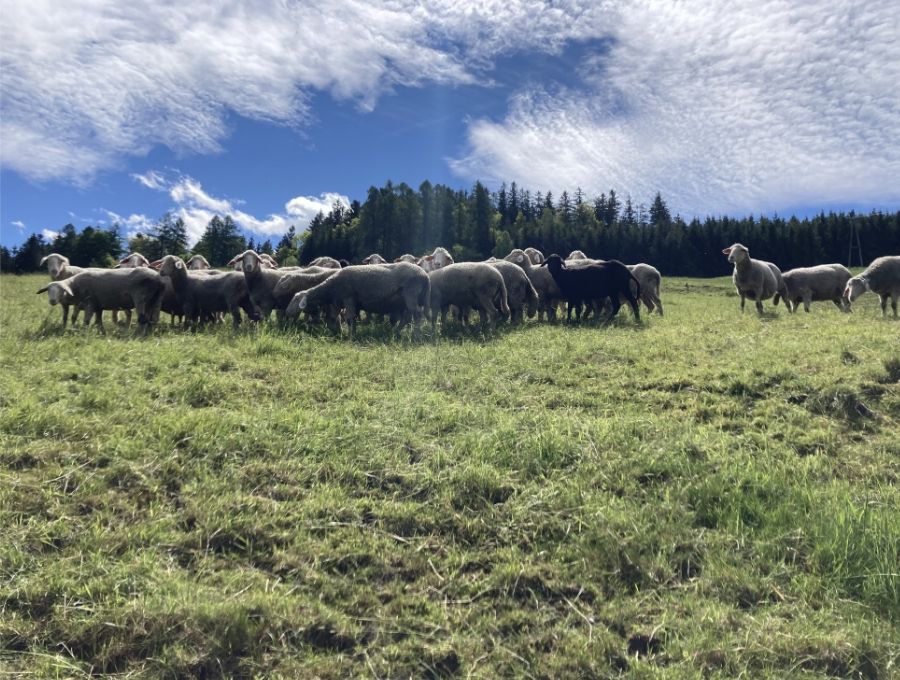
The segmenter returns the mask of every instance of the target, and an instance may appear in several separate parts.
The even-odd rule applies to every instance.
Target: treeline
[[[477,182],[471,192],[425,182],[416,191],[404,183],[369,188],[365,202],[354,201],[349,207],[337,202],[329,212],[316,214],[306,231],[298,234],[293,225],[278,242],[247,240],[230,215],[212,217],[198,243],[189,250],[184,221],[168,213],[152,228],[131,237],[123,250],[120,228],[86,228],[79,234],[70,223],[50,242],[37,233],[13,250],[0,249],[0,270],[26,273],[37,270],[41,257],[53,251],[64,255],[76,266],[112,266],[125,250],[140,252],[152,260],[167,254],[202,253],[213,266],[223,266],[232,256],[247,248],[272,254],[283,265],[305,264],[322,254],[355,262],[376,251],[390,260],[403,253],[423,254],[440,245],[448,248],[457,260],[475,260],[506,255],[512,248],[534,246],[547,254],[582,250],[592,257],[654,264],[663,274],[704,277],[729,274],[730,268],[720,251],[735,241],[746,244],[754,257],[775,261],[783,270],[826,262],[847,263],[851,232],[859,235],[865,264],[880,255],[900,253],[900,213],[823,213],[810,218],[752,217],[709,217],[687,221],[672,213],[659,192],[648,206],[621,199],[614,190],[588,200],[580,189],[571,194],[534,193],[504,184],[496,193]],[[859,264],[856,250],[853,265]]]
[[[515,247],[534,246],[546,254],[563,254],[579,248],[592,257],[654,264],[663,274],[704,277],[728,274],[731,269],[720,250],[737,241],[748,246],[755,257],[772,260],[784,270],[827,262],[847,263],[851,229],[859,235],[865,264],[880,255],[900,253],[900,213],[822,213],[812,218],[752,217],[709,217],[687,221],[672,213],[659,192],[648,206],[621,199],[614,190],[588,200],[580,189],[571,194],[534,193],[504,184],[495,194],[478,182],[470,193],[425,181],[417,191],[405,184],[370,187],[365,203],[347,208],[340,205],[314,218],[298,252],[299,260],[303,263],[323,254],[356,262],[374,251],[390,259],[406,252],[420,255],[442,244],[459,260],[483,259],[491,255],[502,257]],[[854,250],[854,264],[860,263]]]

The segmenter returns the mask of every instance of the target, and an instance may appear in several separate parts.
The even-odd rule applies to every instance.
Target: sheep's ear
[[[45,264],[49,257],[50,256],[44,256],[41,260],[39,264],[39,267],[41,267]]]
[[[732,248],[730,247],[722,250],[722,253],[726,255],[730,255],[732,250]]]
[[[520,263],[524,262],[525,256],[522,254],[518,254],[516,260],[519,264]]]
[[[305,294],[300,300],[298,305],[301,310],[306,308],[307,304],[307,297]]]
[[[179,259],[175,261],[175,268],[178,269],[184,269],[185,265],[183,261]]]
[[[36,292],[37,294],[41,294],[48,291],[50,286],[48,285],[43,287],[37,291]]]
[[[123,263],[120,262],[120,263],[115,264],[113,268],[117,269],[123,267]]]

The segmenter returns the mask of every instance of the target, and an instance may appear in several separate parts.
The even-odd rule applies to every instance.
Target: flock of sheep
[[[450,307],[456,307],[458,319],[465,324],[472,309],[479,312],[481,331],[492,328],[500,317],[519,324],[526,316],[555,320],[559,304],[567,302],[567,317],[593,314],[611,320],[625,301],[639,322],[639,303],[663,315],[659,271],[647,264],[625,265],[616,260],[593,260],[576,250],[564,260],[557,254],[546,258],[536,249],[515,249],[503,259],[456,263],[446,249],[440,247],[422,258],[404,254],[391,263],[374,253],[355,266],[329,257],[318,258],[305,267],[279,267],[271,257],[248,249],[228,262],[234,271],[213,270],[203,256],[195,255],[187,261],[170,254],[154,262],[135,252],[122,259],[115,269],[73,267],[63,255],[50,254],[40,262],[47,265],[52,281],[37,292],[47,292],[51,305],[62,305],[64,327],[73,308],[72,324],[83,310],[85,326],[93,319],[102,330],[103,311],[124,312],[129,324],[133,309],[144,331],[165,312],[189,326],[219,320],[229,312],[236,327],[241,322],[241,311],[254,322],[269,317],[274,309],[279,319],[296,319],[302,312],[311,322],[323,321],[336,330],[344,320],[352,338],[360,312],[389,319],[396,332],[414,323],[417,333],[424,319],[430,319],[434,334],[439,316],[444,329]],[[722,251],[735,266],[733,278],[743,309],[746,298],[753,300],[761,314],[763,299],[783,299],[792,313],[802,300],[807,312],[812,301],[831,300],[845,312],[856,297],[869,290],[881,295],[883,315],[890,297],[895,318],[900,290],[900,256],[878,258],[857,278],[841,265],[823,265],[781,273],[774,264],[750,258],[748,248],[736,244]]]

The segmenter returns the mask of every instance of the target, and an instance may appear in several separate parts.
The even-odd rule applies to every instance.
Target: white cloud
[[[162,174],[154,170],[150,170],[143,174],[133,173],[130,176],[147,188],[158,190],[163,190],[166,185],[165,180]]]
[[[156,222],[150,218],[143,214],[132,214],[128,216],[123,216],[109,210],[101,209],[101,212],[106,215],[111,223],[121,225],[125,230],[126,235],[129,239],[139,233],[146,233],[155,227]],[[105,223],[107,220],[94,220],[99,223]]]
[[[60,232],[48,229],[44,229],[40,232],[46,241],[53,241],[59,236]]]
[[[335,203],[341,203],[348,208],[350,203],[348,196],[332,192],[326,192],[317,196],[300,196],[292,198],[285,204],[283,213],[273,213],[264,218],[259,218],[235,207],[245,202],[238,199],[219,198],[207,193],[200,182],[184,175],[171,182],[163,173],[152,170],[142,175],[131,175],[134,179],[149,188],[168,193],[174,203],[172,213],[185,222],[189,245],[197,243],[210,220],[218,214],[221,218],[229,214],[241,230],[259,236],[281,236],[293,225],[300,231],[304,230],[317,212],[329,212]],[[154,223],[144,216],[133,215],[126,219],[109,211],[104,211],[114,220],[129,227],[129,235],[146,229]],[[143,180],[149,175],[154,176],[153,187]]]
[[[797,205],[849,201],[900,202],[900,100],[895,91],[900,78],[900,42],[896,38],[900,6],[891,0],[878,2],[798,3],[780,1],[722,0],[718,2],[651,0],[624,4],[616,19],[605,26],[612,43],[610,53],[585,60],[579,87],[536,90],[515,95],[504,121],[481,119],[470,122],[467,154],[450,162],[458,175],[495,181],[514,180],[529,187],[558,190],[579,185],[594,192],[614,188],[648,200],[659,189],[674,208],[686,214],[772,210]]]
[[[15,221],[11,221],[11,224],[17,228],[20,232],[24,232],[26,228],[26,224],[20,220],[13,220]]]

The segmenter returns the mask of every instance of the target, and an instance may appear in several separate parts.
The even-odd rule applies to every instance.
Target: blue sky
[[[212,213],[230,212],[249,236],[277,238],[291,223],[302,229],[315,211],[337,200],[364,199],[367,188],[390,179],[417,187],[423,179],[468,188],[479,178],[495,189],[503,181],[554,193],[580,186],[590,195],[611,189],[646,203],[658,190],[681,215],[770,213],[806,215],[824,209],[900,209],[900,41],[895,40],[900,11],[896,2],[663,1],[623,2],[399,2],[383,5],[346,0],[318,3],[273,2],[192,4],[60,3],[36,0],[4,3],[0,27],[0,243],[15,246],[31,232],[119,221],[127,233],[145,228],[168,210],[184,217],[195,239]]]

